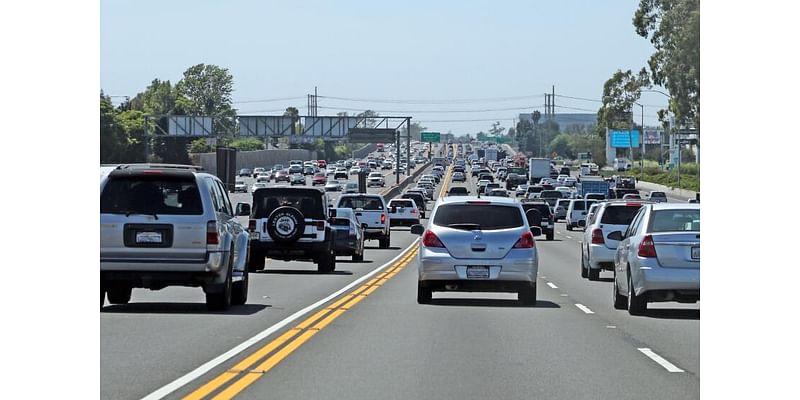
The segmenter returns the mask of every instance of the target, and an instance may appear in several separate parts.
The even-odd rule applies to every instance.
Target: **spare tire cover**
[[[296,208],[288,206],[283,206],[275,209],[268,218],[267,225],[267,231],[272,239],[277,242],[286,243],[295,242],[301,237],[305,230],[304,215]]]
[[[526,217],[528,221],[530,227],[536,226],[540,227],[542,226],[541,217],[542,219],[541,214],[539,210],[534,208],[530,209],[526,212]]]

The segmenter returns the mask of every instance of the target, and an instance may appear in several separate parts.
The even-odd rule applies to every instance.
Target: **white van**
[[[582,176],[587,176],[591,174],[591,168],[589,163],[583,163],[581,164],[580,165],[580,170],[579,175]]]
[[[569,232],[575,227],[578,227],[581,220],[586,221],[587,212],[591,205],[598,202],[594,200],[578,199],[574,199],[570,201],[566,214],[566,227]]]
[[[631,164],[627,159],[623,158],[615,158],[614,161],[614,167],[616,171],[627,171],[631,169]]]

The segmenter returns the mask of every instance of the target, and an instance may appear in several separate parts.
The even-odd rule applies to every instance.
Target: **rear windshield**
[[[545,198],[559,198],[563,197],[562,193],[560,191],[554,190],[543,190],[540,195],[540,197]]]
[[[661,192],[651,192],[650,195],[650,197],[659,197],[663,198],[666,197],[665,193]]]
[[[194,179],[138,176],[111,179],[106,184],[100,198],[100,213],[149,214],[196,215],[203,215],[203,208],[199,190]]]
[[[401,207],[414,207],[413,201],[409,200],[393,200],[390,202],[390,206]]]
[[[303,214],[305,218],[318,219],[316,220],[326,219],[321,193],[315,193],[304,190],[300,191],[296,190],[260,190],[254,194],[252,213],[255,218],[266,218],[277,208],[281,206],[288,206],[297,208]]]
[[[459,229],[467,229],[494,230],[516,228],[524,225],[522,215],[518,208],[514,207],[497,205],[488,205],[452,204],[440,206],[437,210],[433,224],[440,226],[447,226]]]
[[[400,197],[404,198],[408,198],[414,200],[418,207],[420,207],[424,204],[424,200],[421,195],[404,194]]]
[[[600,222],[605,224],[620,225],[629,225],[641,206],[639,205],[631,206],[625,205],[627,206],[611,206],[607,207],[603,214],[602,218]]]
[[[573,204],[573,210],[585,210],[585,205],[584,201],[574,201]]]
[[[350,222],[349,219],[337,218],[336,218],[331,221],[331,222],[333,225],[340,226],[345,226],[349,227]]]
[[[371,197],[342,197],[338,205],[339,208],[348,208],[355,209],[360,208],[364,210],[383,210],[384,208],[382,203],[379,198]]]
[[[700,210],[662,210],[653,212],[652,221],[650,228],[650,233],[679,231],[700,232]]]
[[[454,187],[449,190],[449,193],[462,193],[466,194],[467,193],[467,189],[464,187]]]

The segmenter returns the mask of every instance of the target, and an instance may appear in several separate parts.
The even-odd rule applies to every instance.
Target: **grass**
[[[663,171],[658,167],[658,163],[654,161],[646,160],[645,165],[644,172],[641,174],[637,163],[631,171],[623,172],[600,170],[601,176],[608,177],[615,175],[630,175],[634,176],[639,180],[664,185],[673,189],[678,188],[678,177],[677,168],[670,171]],[[681,189],[689,190],[699,192],[700,188],[699,166],[694,163],[683,163],[680,168],[681,173],[680,186]]]

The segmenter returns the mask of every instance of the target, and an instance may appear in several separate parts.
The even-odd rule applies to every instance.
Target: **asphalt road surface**
[[[126,399],[143,398],[340,399],[476,399],[481,398],[524,399],[699,399],[700,371],[699,348],[700,308],[699,304],[651,303],[647,315],[636,317],[612,308],[611,272],[602,272],[600,281],[593,282],[580,278],[579,243],[582,231],[565,231],[563,223],[557,223],[555,241],[545,241],[542,235],[535,241],[540,256],[537,306],[520,307],[513,293],[435,293],[432,305],[416,304],[416,238],[405,228],[392,229],[392,249],[377,249],[377,242],[369,242],[364,263],[355,263],[340,257],[335,274],[317,274],[313,263],[268,261],[266,271],[252,275],[248,303],[225,312],[206,312],[202,290],[189,288],[170,288],[159,291],[135,290],[130,305],[106,307],[101,314],[101,398]],[[453,186],[466,186],[474,193],[473,179]]]

